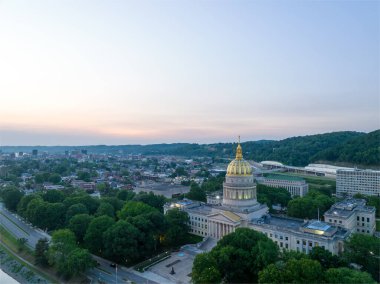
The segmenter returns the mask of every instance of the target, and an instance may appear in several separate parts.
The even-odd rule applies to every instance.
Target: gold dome
[[[243,176],[250,175],[252,174],[252,170],[251,166],[248,162],[243,159],[242,150],[240,143],[239,143],[237,147],[236,154],[236,158],[232,161],[230,163],[227,168],[227,175],[231,176]]]

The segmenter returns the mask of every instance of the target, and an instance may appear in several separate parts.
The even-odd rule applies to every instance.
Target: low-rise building
[[[313,247],[321,247],[329,251],[334,254],[338,254],[344,251],[343,250],[344,240],[346,240],[350,234],[350,231],[345,229],[330,225],[324,222],[316,220],[305,220],[293,218],[277,217],[266,215],[261,218],[254,220],[249,224],[249,227],[264,234],[271,239],[283,250],[292,250],[306,253],[307,254],[311,251]]]
[[[292,197],[297,196],[298,196],[302,197],[306,195],[308,191],[308,185],[304,179],[297,177],[294,176],[282,175],[271,174],[265,177],[257,177],[256,179],[259,184],[261,184],[272,187],[279,188],[284,188],[288,190]]]
[[[375,212],[376,211],[375,207],[370,206],[366,206],[366,201],[363,199],[347,199],[333,205],[329,210],[324,213],[324,220],[328,223],[339,227],[344,228],[354,233],[358,233],[374,235],[376,225]]]

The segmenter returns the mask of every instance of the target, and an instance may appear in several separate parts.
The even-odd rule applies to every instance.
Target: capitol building
[[[327,223],[317,220],[306,220],[284,217],[279,217],[268,215],[269,210],[267,206],[258,202],[257,197],[256,183],[253,174],[252,166],[243,157],[242,146],[238,143],[235,159],[231,161],[227,168],[225,180],[223,184],[223,196],[207,197],[207,203],[185,199],[180,201],[165,205],[164,210],[165,214],[169,209],[177,208],[188,213],[189,217],[190,233],[204,237],[218,240],[227,234],[234,232],[236,228],[243,227],[247,227],[263,233],[274,241],[282,250],[290,250],[301,251],[307,253],[315,246],[320,246],[336,254],[343,252],[343,242],[350,234],[350,230],[331,225]]]

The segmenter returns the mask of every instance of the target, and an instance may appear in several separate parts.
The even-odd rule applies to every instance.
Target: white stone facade
[[[380,171],[366,170],[359,170],[355,169],[353,170],[337,170],[336,189],[337,196],[342,197],[344,196],[351,197],[357,193],[370,196],[380,196]]]
[[[277,188],[285,188],[291,195],[291,197],[298,196],[302,197],[306,195],[308,191],[308,185],[305,180],[299,179],[281,179],[281,176],[278,176],[278,178],[265,177],[261,177],[257,178],[257,182],[264,185]]]
[[[375,211],[376,211],[375,207],[370,206],[366,206],[365,200],[361,199],[347,199],[333,205],[329,210],[324,213],[324,220],[328,223],[340,227],[347,229],[354,233],[359,233],[373,235],[375,231],[376,225]]]

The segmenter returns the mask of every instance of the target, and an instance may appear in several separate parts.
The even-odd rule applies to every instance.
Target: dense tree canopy
[[[158,210],[142,202],[133,201],[129,201],[127,202],[126,202],[123,208],[118,213],[119,220],[120,219],[125,219],[128,217],[134,217],[142,214],[146,214],[150,212],[154,212]]]
[[[167,229],[165,237],[165,241],[166,245],[174,247],[182,245],[184,240],[186,240],[189,229],[189,224],[188,226],[189,218],[187,212],[182,211],[178,209],[172,209],[166,213],[165,217],[167,224]]]
[[[306,196],[302,197],[298,197],[293,199],[289,201],[287,208],[288,212],[288,215],[292,217],[303,218],[316,219],[318,216],[318,209],[320,214],[328,210],[334,203],[334,199],[326,195],[319,193],[318,191],[310,190]]]
[[[209,279],[217,281],[221,278],[228,282],[233,282],[250,283],[258,281],[258,275],[259,271],[268,265],[275,262],[278,257],[278,248],[276,244],[263,234],[247,228],[238,228],[235,232],[224,236],[212,250],[211,252],[196,256],[194,263],[192,274],[194,283],[202,283],[203,279]]]
[[[107,229],[104,233],[104,254],[110,258],[113,259],[119,263],[133,262],[139,259],[140,253],[139,255],[138,239],[140,233],[138,229],[128,222],[123,220],[120,220],[111,227]]]
[[[86,232],[84,239],[86,247],[89,248],[90,251],[94,253],[101,253],[104,249],[104,245],[103,234],[108,228],[112,227],[115,222],[114,219],[108,216],[101,216],[93,219],[90,223]]]
[[[380,269],[379,271],[380,263],[380,239],[376,237],[367,235],[359,234],[353,234],[345,243],[344,257],[348,263],[355,263],[362,266],[364,270],[371,274],[375,280],[380,281]]]
[[[328,269],[325,273],[325,279],[326,283],[340,283],[351,284],[362,283],[373,284],[377,283],[373,279],[369,273],[355,270],[343,267],[339,268],[332,268]]]
[[[194,182],[193,181],[190,185],[190,189],[189,193],[185,194],[188,199],[205,202],[207,200],[205,191],[196,183]]]
[[[74,233],[67,229],[57,230],[57,231],[53,233],[50,247],[48,252],[49,258],[49,263],[57,268],[58,272],[67,278],[69,278],[87,270],[88,269],[94,266],[94,262],[91,256],[87,250],[76,247],[76,239]]]
[[[4,188],[3,188],[0,193],[5,205],[7,209],[12,211],[16,211],[18,204],[23,196],[24,195],[17,187],[13,186],[8,186]]]

